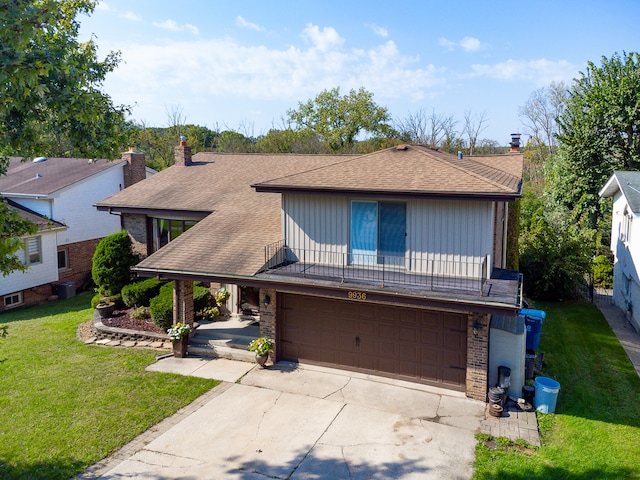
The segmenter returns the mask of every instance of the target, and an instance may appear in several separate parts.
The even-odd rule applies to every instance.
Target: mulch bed
[[[130,314],[134,309],[128,309],[126,310],[115,310],[113,317],[102,319],[102,323],[106,326],[141,331],[156,333],[161,334],[166,334],[166,331],[155,325],[151,319],[137,319],[131,318]]]

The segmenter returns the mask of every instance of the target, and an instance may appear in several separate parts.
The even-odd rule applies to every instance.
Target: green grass
[[[604,318],[596,307],[587,303],[542,303],[535,306],[546,311],[547,316],[542,329],[540,348],[545,354],[542,375],[555,379],[561,384],[555,414],[538,414],[542,445],[540,449],[492,448],[479,441],[476,451],[475,479],[640,479],[640,380],[626,354]]]
[[[92,311],[89,307],[90,295],[82,296],[37,307],[0,314],[0,323],[8,326],[9,336],[0,339],[0,410],[2,417],[0,424],[0,478],[67,479],[81,472],[87,467],[107,456],[164,418],[169,416],[219,383],[211,380],[169,374],[145,372],[145,367],[154,362],[156,352],[146,349],[87,346],[76,338],[77,326],[91,318]]]

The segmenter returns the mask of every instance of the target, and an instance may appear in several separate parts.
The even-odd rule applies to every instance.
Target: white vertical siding
[[[54,201],[54,207],[53,218],[67,225],[67,230],[58,233],[58,243],[61,245],[100,238],[104,237],[121,229],[120,216],[97,210],[93,204],[118,192],[123,187],[123,165],[114,165],[114,167],[103,171],[74,184],[58,193]]]
[[[409,200],[407,204],[407,248],[411,263],[409,267],[412,271],[440,273],[457,276],[478,276],[481,272],[482,262],[493,253],[493,206],[491,202],[435,200]],[[331,257],[331,253],[346,254],[348,249],[350,221],[350,198],[313,195],[283,195],[283,230],[285,243],[300,257],[303,249],[308,256],[310,251],[325,252],[312,260],[319,263],[337,264]]]
[[[312,261],[322,263],[337,264],[340,256],[347,253],[347,247],[349,240],[349,200],[345,197],[339,197],[315,195],[283,195],[284,223],[284,239],[287,245],[299,256],[303,254],[309,255],[313,252],[324,252]]]
[[[56,236],[54,232],[43,231],[39,234],[41,237],[42,262],[31,266],[26,272],[14,272],[5,277],[0,277],[0,295],[4,295],[24,290],[33,287],[52,282],[58,281],[57,255]],[[18,256],[24,258],[23,250]]]

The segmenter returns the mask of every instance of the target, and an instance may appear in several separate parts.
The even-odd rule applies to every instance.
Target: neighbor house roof
[[[42,162],[26,161],[19,157],[10,157],[8,169],[6,175],[0,176],[0,192],[5,195],[50,195],[57,191],[102,171],[124,163],[125,160],[108,161],[103,159],[98,160],[75,158],[48,158]]]
[[[162,216],[193,216],[194,212],[205,218],[174,240],[139,263],[136,270],[149,272],[189,274],[196,277],[200,274],[250,278],[264,266],[264,246],[281,240],[281,195],[262,195],[260,191],[277,191],[284,186],[293,190],[329,191],[339,194],[356,190],[361,194],[375,194],[377,189],[390,194],[405,195],[445,193],[490,200],[494,197],[506,200],[520,196],[520,177],[515,174],[522,171],[522,154],[487,157],[482,161],[467,159],[422,147],[409,146],[406,150],[390,149],[367,155],[226,154],[201,152],[193,156],[193,164],[189,166],[173,166],[98,203],[97,207],[102,210]]]
[[[620,190],[625,197],[630,209],[635,213],[640,213],[640,172],[636,171],[615,171],[604,186],[599,192],[599,196],[604,197],[610,197]]]
[[[29,221],[37,225],[39,231],[52,230],[63,230],[67,228],[63,223],[52,220],[7,198],[6,201],[9,207],[9,208],[17,212],[20,217]]]
[[[412,197],[465,198],[502,199],[520,197],[522,166],[522,154],[462,158],[427,147],[415,145],[402,145],[366,155],[344,159],[340,162],[299,173],[293,173],[255,184],[255,188],[261,192],[293,192],[326,193],[345,195],[366,195]]]

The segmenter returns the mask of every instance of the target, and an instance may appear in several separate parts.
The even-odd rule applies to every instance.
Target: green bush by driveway
[[[535,306],[546,311],[547,316],[542,329],[540,349],[545,352],[543,375],[555,379],[561,384],[555,414],[538,414],[542,445],[540,449],[523,449],[515,445],[499,448],[489,448],[481,441],[476,449],[475,479],[574,479],[640,479],[640,379],[616,337],[596,306],[586,303],[541,303]]]
[[[86,346],[75,336],[78,325],[90,319],[93,312],[89,307],[90,295],[84,295],[39,307],[0,313],[0,325],[8,325],[9,336],[0,340],[0,410],[3,415],[0,424],[0,479],[68,479],[110,454],[164,418],[171,415],[217,384],[216,381],[184,376],[146,372],[145,367],[154,362],[157,352],[145,349]]]

